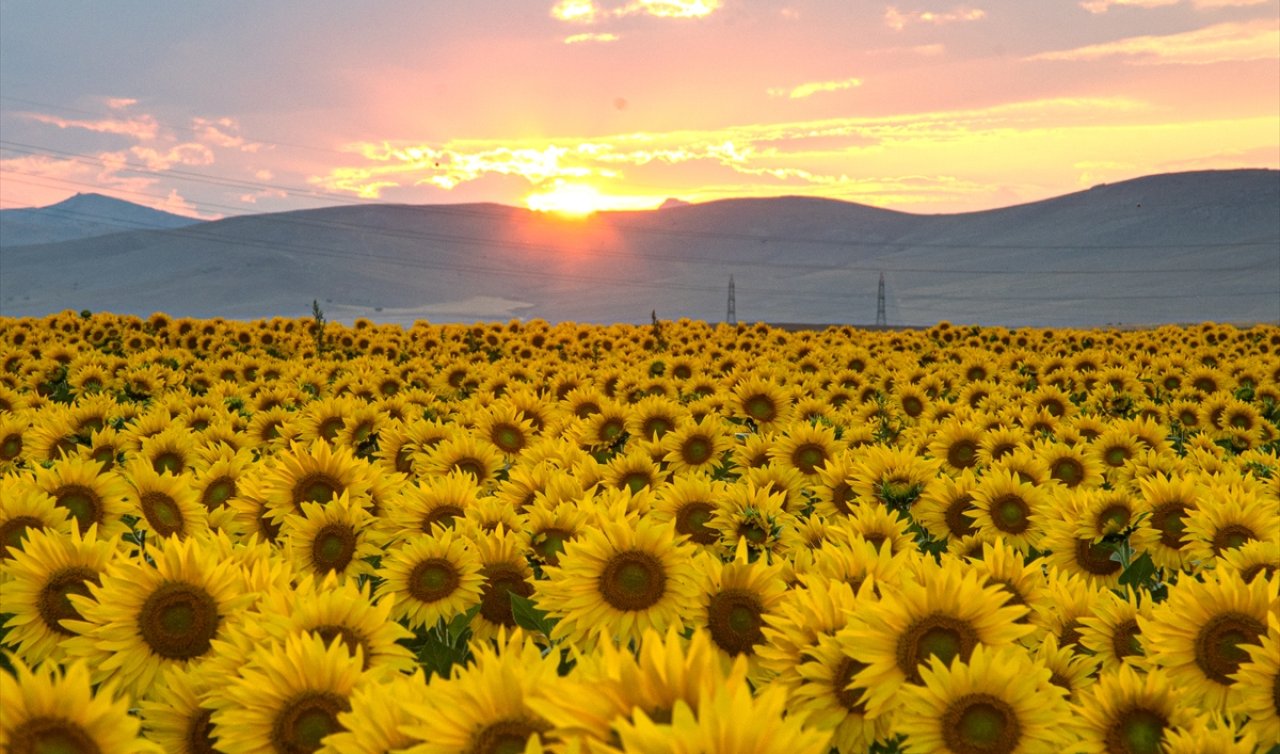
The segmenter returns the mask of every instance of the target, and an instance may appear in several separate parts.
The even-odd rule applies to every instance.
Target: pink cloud
[[[968,6],[959,6],[947,11],[940,12],[930,11],[911,11],[903,12],[895,6],[889,6],[885,13],[885,24],[896,31],[901,31],[909,25],[918,24],[942,25],[952,23],[977,21],[986,17],[986,11]]]

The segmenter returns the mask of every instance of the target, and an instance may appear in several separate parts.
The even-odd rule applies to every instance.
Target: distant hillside
[[[332,320],[465,321],[535,318],[592,322],[647,322],[650,317],[724,320],[729,276],[735,279],[737,317],[743,321],[871,324],[875,321],[878,278],[885,274],[889,325],[961,323],[1060,326],[1215,321],[1280,321],[1280,171],[1241,170],[1157,175],[1009,208],[952,215],[918,215],[812,198],[741,199],[571,220],[499,205],[364,205],[238,217],[161,232],[137,231],[62,243],[0,249],[0,315],[41,315],[69,308],[147,314],[159,310],[178,316],[246,318],[308,315],[315,298]]]
[[[0,246],[12,246],[51,243],[94,237],[117,232],[144,229],[171,229],[195,224],[198,220],[161,211],[94,193],[79,194],[56,204],[40,208],[0,210]]]

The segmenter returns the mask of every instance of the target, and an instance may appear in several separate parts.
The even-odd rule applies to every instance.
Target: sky
[[[973,211],[1018,204],[1154,173],[1250,167],[1280,168],[1280,0],[466,0],[304,0],[177,2],[129,0],[0,0],[0,208],[50,205],[78,192],[96,192],[190,216],[208,218],[365,202],[430,203],[488,202],[571,211],[654,208],[670,198],[694,203],[732,197],[808,195],[921,213]]]

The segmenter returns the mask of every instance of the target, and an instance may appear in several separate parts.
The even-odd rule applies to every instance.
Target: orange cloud
[[[960,22],[969,22],[983,19],[987,15],[984,10],[961,5],[947,12],[917,11],[904,12],[893,6],[889,6],[885,13],[885,23],[891,28],[897,31],[902,31],[907,25],[924,23],[938,25]]]
[[[838,91],[861,86],[862,80],[856,77],[842,80],[805,83],[789,89],[785,88],[771,88],[767,90],[770,96],[779,97],[788,97],[792,99],[806,98],[818,93]]]
[[[127,136],[143,141],[155,139],[159,131],[159,125],[151,115],[142,115],[126,118],[76,119],[63,118],[55,115],[42,113],[23,113],[22,116],[30,120],[64,129],[80,129],[93,132]]]
[[[1148,9],[1179,4],[1180,0],[1082,0],[1078,5],[1091,13],[1097,14],[1106,13],[1112,7],[1134,7]],[[1230,7],[1242,7],[1260,5],[1270,0],[1191,0],[1191,5],[1199,10]]]
[[[1043,53],[1028,59],[1036,60],[1089,61],[1118,57],[1131,64],[1207,64],[1231,61],[1266,60],[1280,58],[1280,19],[1272,19],[1224,23],[1173,35],[1129,37],[1115,41],[1066,50]]]

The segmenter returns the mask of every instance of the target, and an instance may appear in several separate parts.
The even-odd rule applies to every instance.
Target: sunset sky
[[[1016,204],[1152,173],[1239,167],[1280,167],[1280,0],[791,0],[470,0],[184,2],[0,0],[0,208],[41,206],[88,190],[204,218],[369,201],[420,203],[496,202],[530,207],[650,208],[670,197],[695,202],[735,196],[812,195],[917,212],[958,212]]]

